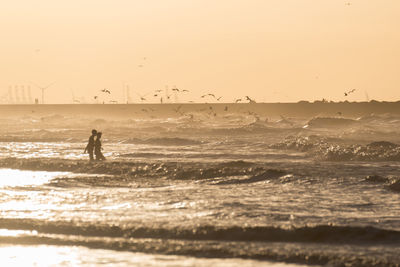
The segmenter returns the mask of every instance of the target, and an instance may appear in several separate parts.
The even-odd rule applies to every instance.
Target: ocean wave
[[[195,226],[188,228],[166,228],[139,226],[124,226],[100,224],[81,223],[77,223],[62,221],[46,221],[31,219],[16,219],[0,218],[0,228],[12,230],[24,230],[35,231],[39,233],[105,237],[138,238],[173,239],[194,240],[244,241],[273,242],[288,242],[317,243],[374,244],[400,244],[400,231],[382,229],[374,227],[321,225],[286,229],[269,226],[241,226],[220,227],[209,225],[199,226]]]
[[[161,137],[159,138],[150,138],[146,139],[134,138],[123,141],[122,143],[127,144],[148,144],[152,145],[171,146],[186,146],[203,144],[205,142],[196,140],[181,138],[175,137],[173,138]]]
[[[400,161],[400,145],[386,141],[376,141],[365,145],[357,144],[353,144],[349,145],[344,143],[340,139],[336,139],[312,135],[310,136],[289,136],[284,141],[270,145],[270,148],[301,151],[302,152],[306,152],[319,159],[330,161]]]
[[[389,185],[389,189],[396,192],[400,192],[400,179],[396,181]]]
[[[325,127],[323,128],[332,127],[346,127],[353,126],[359,123],[357,120],[349,119],[345,118],[325,117],[318,117],[311,119],[306,125],[306,126],[311,127]]]
[[[150,163],[142,162],[120,161],[91,162],[84,160],[51,159],[45,158],[33,158],[29,159],[9,158],[2,158],[0,161],[0,167],[5,168],[28,170],[55,171],[78,173],[114,175],[113,181],[120,179],[124,181],[129,178],[166,178],[180,180],[197,180],[214,178],[244,176],[249,177],[266,174],[268,172],[280,172],[277,170],[271,170],[266,166],[258,165],[254,163],[242,161],[236,161],[217,163],[208,163],[190,162],[186,163],[170,162],[156,162]],[[94,184],[97,179],[93,179]]]

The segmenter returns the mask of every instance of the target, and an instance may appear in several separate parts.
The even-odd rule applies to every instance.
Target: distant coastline
[[[321,101],[311,102],[302,101],[295,103],[253,103],[249,104],[245,103],[179,103],[157,104],[138,103],[132,104],[0,104],[0,118],[28,116],[39,116],[49,114],[55,114],[67,116],[72,115],[80,115],[94,117],[147,117],[151,116],[158,117],[178,117],[191,112],[206,112],[211,109],[218,116],[222,116],[231,113],[255,113],[261,116],[276,117],[274,116],[297,117],[330,116],[357,117],[372,114],[400,114],[400,101],[394,102],[380,102],[376,101],[364,102],[325,102]]]

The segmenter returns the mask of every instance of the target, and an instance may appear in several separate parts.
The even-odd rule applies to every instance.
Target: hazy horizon
[[[398,30],[400,23],[397,16],[400,2],[392,0],[382,1],[318,1],[305,0],[263,1],[259,0],[243,1],[185,1],[181,0],[127,1],[80,1],[56,2],[48,0],[33,1],[18,1],[2,3],[0,14],[0,28],[2,35],[0,55],[2,59],[0,86],[1,103],[6,103],[9,90],[15,93],[15,87],[30,86],[32,97],[41,100],[40,90],[34,84],[45,86],[54,82],[45,92],[45,103],[70,103],[74,100],[88,103],[116,101],[123,104],[127,99],[125,87],[129,84],[131,102],[140,102],[139,95],[147,95],[145,102],[159,102],[158,98],[151,97],[155,89],[173,88],[188,89],[189,93],[179,94],[179,101],[212,102],[199,96],[210,93],[223,97],[221,101],[230,102],[247,95],[260,102],[296,102],[302,100],[364,101],[368,99],[395,101],[400,100],[400,77],[397,73],[400,66],[400,37]],[[99,92],[105,87],[112,92],[110,96]],[[357,90],[345,98],[344,93],[352,89]]]

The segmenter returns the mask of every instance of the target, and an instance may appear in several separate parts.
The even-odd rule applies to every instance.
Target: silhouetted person
[[[88,144],[87,145],[84,151],[85,154],[87,152],[91,161],[94,160],[93,154],[95,146],[95,138],[97,134],[97,132],[94,128],[92,131],[92,135],[89,138]]]
[[[97,139],[96,137],[94,148],[95,152],[96,160],[105,160],[105,158],[101,151],[102,149],[101,142],[100,138],[101,140],[102,133],[100,132],[97,133]]]

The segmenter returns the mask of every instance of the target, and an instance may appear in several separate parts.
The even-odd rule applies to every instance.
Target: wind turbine
[[[38,84],[32,83],[32,84],[39,88],[42,92],[42,104],[44,104],[44,90],[48,88],[54,84],[56,82],[52,82],[54,83],[49,84],[46,86],[45,87],[37,85]]]

